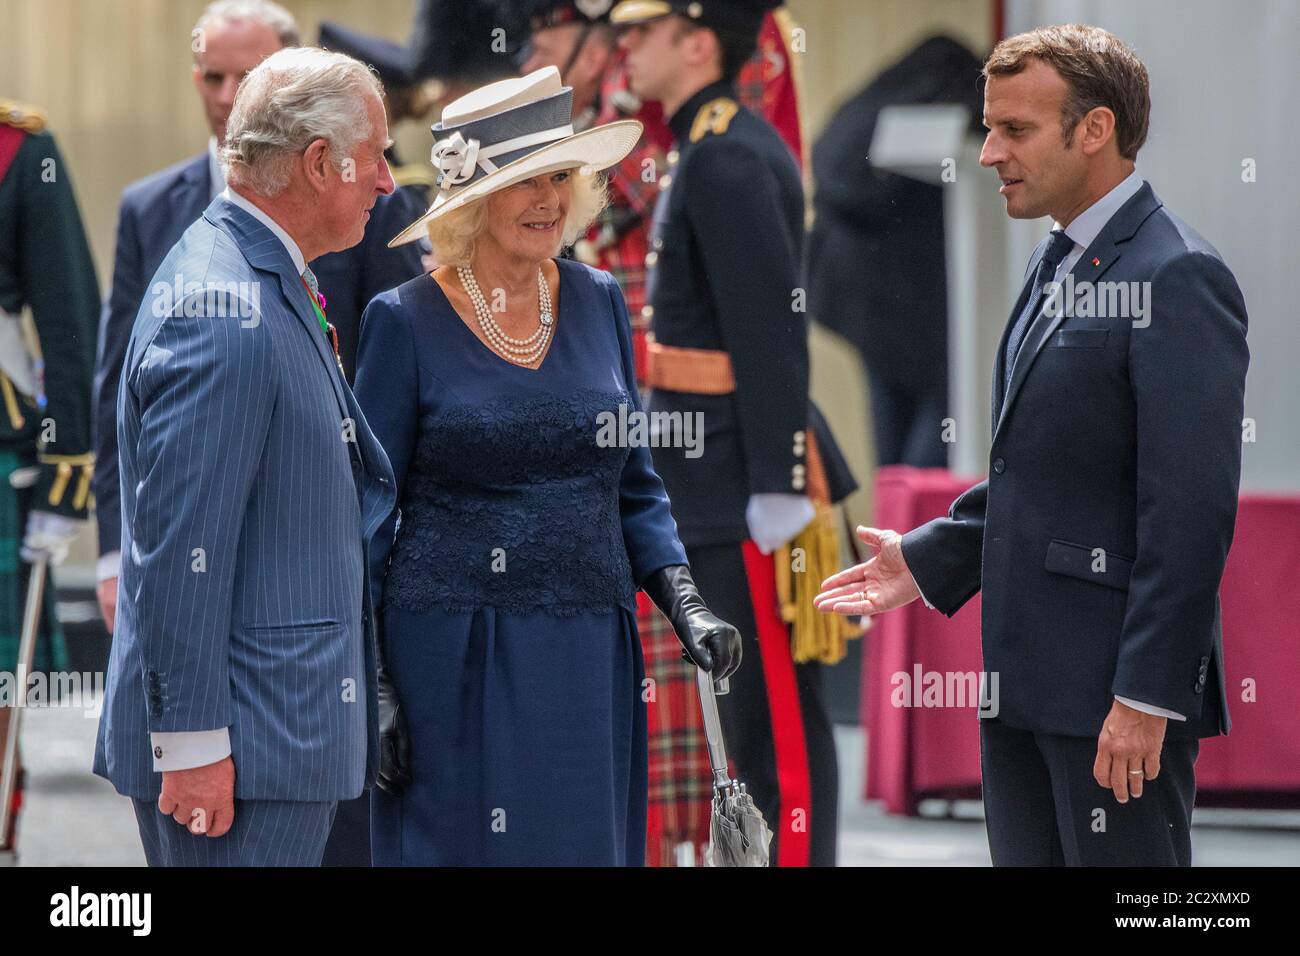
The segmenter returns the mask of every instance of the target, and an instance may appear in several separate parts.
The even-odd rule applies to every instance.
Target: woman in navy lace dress
[[[740,662],[736,631],[707,612],[692,584],[665,493],[645,446],[632,447],[604,423],[641,412],[634,381],[628,317],[620,290],[609,275],[555,256],[564,241],[584,232],[603,196],[591,171],[617,163],[640,132],[611,126],[573,136],[567,128],[569,92],[553,69],[479,90],[446,108],[434,153],[441,173],[439,200],[398,242],[428,233],[439,268],[373,300],[363,319],[356,392],[366,418],[388,453],[398,485],[399,509],[370,547],[380,623],[381,770],[372,801],[372,849],[375,864],[523,864],[636,865],[643,863],[646,807],[646,698],[633,599],[640,586],[666,611],[692,660],[722,678]]]

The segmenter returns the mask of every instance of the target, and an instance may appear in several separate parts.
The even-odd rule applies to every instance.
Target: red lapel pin
[[[1096,267],[1100,265],[1100,260],[1098,257],[1094,257],[1092,261],[1093,266]]]

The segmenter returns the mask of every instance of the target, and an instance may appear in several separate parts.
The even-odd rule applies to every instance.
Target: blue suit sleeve
[[[159,683],[165,705],[147,718],[149,732],[207,731],[232,724],[229,656],[232,598],[240,531],[266,443],[278,387],[277,361],[265,322],[249,328],[238,320],[240,303],[230,294],[217,298],[209,293],[202,306],[186,316],[187,299],[163,323],[124,385],[140,419],[137,449],[143,480],[138,488],[132,526],[131,577],[144,680]]]
[[[120,379],[135,316],[142,300],[147,279],[141,272],[141,257],[135,213],[128,200],[124,198],[119,214],[112,285],[101,312],[93,398],[95,461],[93,481],[100,556],[120,549],[121,543],[121,514],[117,434],[117,404]]]
[[[988,484],[985,480],[967,490],[953,502],[946,517],[936,519],[903,535],[902,546],[904,559],[926,601],[950,618],[981,589],[982,559]]]
[[[625,545],[635,581],[640,584],[656,571],[666,566],[688,564],[686,554],[679,538],[664,485],[654,468],[648,447],[638,446],[631,449],[623,470],[620,485],[620,512]],[[618,335],[623,380],[626,384],[633,411],[643,413],[634,372],[630,322],[622,292],[613,278],[597,272],[606,288]]]
[[[417,437],[420,412],[419,373],[414,335],[396,290],[375,297],[367,307],[362,318],[354,393],[370,428],[388,456],[393,472],[397,503],[370,543],[370,575],[374,608],[381,609],[385,577],[396,531],[405,478]]]

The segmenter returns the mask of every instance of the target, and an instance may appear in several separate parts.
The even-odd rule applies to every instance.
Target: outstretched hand
[[[822,590],[814,599],[814,608],[829,613],[869,616],[903,606],[920,596],[920,591],[904,559],[902,551],[902,536],[896,532],[858,526],[857,533],[859,538],[877,551],[877,555],[864,563],[853,566],[832,576],[822,583]]]

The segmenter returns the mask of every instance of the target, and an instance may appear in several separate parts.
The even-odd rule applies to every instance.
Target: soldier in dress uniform
[[[72,538],[84,527],[88,516],[93,466],[90,437],[90,401],[99,292],[94,267],[67,167],[39,111],[0,98],[0,405],[0,617],[0,672],[15,672],[29,563],[43,554],[53,565],[61,561]],[[54,610],[54,587],[46,585],[34,669],[63,670],[66,654]],[[8,710],[0,705],[0,749],[8,728]],[[12,846],[14,813],[9,834],[0,834],[0,847]],[[14,808],[20,803],[21,788],[14,795]],[[22,316],[30,309],[31,324]]]
[[[634,94],[660,101],[676,141],[655,212],[645,311],[651,323],[647,374],[653,418],[672,423],[672,435],[657,434],[653,460],[664,481],[700,592],[743,633],[744,661],[719,703],[730,757],[775,834],[771,858],[779,865],[834,865],[838,782],[832,732],[821,698],[818,658],[794,653],[777,586],[784,567],[771,556],[800,536],[813,535],[825,554],[825,505],[850,491],[853,482],[808,397],[807,325],[798,275],[803,239],[804,201],[796,160],[774,128],[738,103],[734,80],[755,49],[763,15],[778,4],[765,0],[623,0],[612,9]],[[703,425],[703,447],[687,448],[695,421]]]

